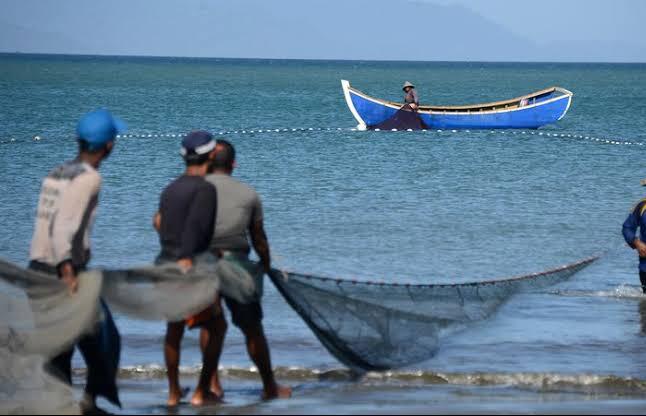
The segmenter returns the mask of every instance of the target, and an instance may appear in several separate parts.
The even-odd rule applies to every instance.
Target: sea
[[[41,179],[56,165],[75,156],[75,124],[83,113],[104,106],[124,120],[130,128],[101,168],[103,179],[98,214],[92,235],[92,267],[119,268],[152,263],[160,247],[152,222],[162,188],[183,172],[179,136],[195,129],[206,129],[234,144],[238,153],[235,177],[253,186],[261,195],[274,266],[318,276],[397,283],[446,283],[483,281],[538,272],[594,255],[600,259],[565,282],[546,289],[514,295],[486,320],[472,323],[442,338],[436,356],[409,367],[355,377],[330,354],[269,282],[265,286],[263,321],[278,379],[294,389],[292,400],[260,402],[261,383],[239,330],[230,323],[220,365],[226,403],[203,411],[185,404],[173,410],[165,407],[167,391],[162,350],[165,324],[115,316],[122,338],[120,382],[123,410],[100,403],[114,413],[194,414],[206,411],[224,414],[257,413],[646,413],[646,299],[639,286],[637,254],[622,241],[622,222],[646,192],[639,183],[646,175],[646,64],[625,64],[334,61],[161,58],[4,54],[0,59],[0,257],[26,266]],[[533,130],[358,131],[341,89],[342,78],[370,95],[400,102],[404,80],[414,82],[423,104],[456,105],[503,100],[558,85],[575,92],[568,114],[556,124]],[[195,331],[188,331],[183,342],[181,376],[186,387],[195,387],[201,359]],[[84,362],[77,352],[74,361],[77,394],[84,383]]]

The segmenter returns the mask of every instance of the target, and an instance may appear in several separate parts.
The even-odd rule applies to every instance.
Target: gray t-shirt
[[[405,103],[408,104],[414,103],[419,106],[419,99],[416,91],[413,87],[405,96]]]
[[[249,251],[250,247],[248,239],[248,229],[252,223],[263,219],[263,211],[261,201],[256,191],[251,187],[225,174],[210,174],[205,178],[217,188],[218,202],[215,229],[210,248],[212,249]]]

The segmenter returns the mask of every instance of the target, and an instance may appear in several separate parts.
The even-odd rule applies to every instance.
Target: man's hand
[[[154,215],[153,220],[153,226],[159,233],[161,226],[161,216],[160,212],[158,212]]]
[[[188,272],[193,266],[193,262],[192,259],[188,258],[185,258],[177,260],[177,263],[184,273]]]
[[[418,109],[418,105],[414,103],[410,103],[410,105],[411,109],[416,110]]]
[[[638,239],[635,239],[634,243],[635,247],[639,254],[639,257],[643,257],[646,258],[646,243],[645,243]]]
[[[69,293],[72,294],[76,293],[78,289],[78,279],[71,263],[69,261],[62,264],[59,268],[60,280],[67,285]]]

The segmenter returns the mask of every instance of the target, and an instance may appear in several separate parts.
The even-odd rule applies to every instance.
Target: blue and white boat
[[[482,104],[459,106],[420,106],[417,114],[429,129],[535,129],[545,125],[557,122],[565,116],[571,104],[573,93],[563,88],[557,87],[553,87],[509,100]],[[361,130],[371,129],[394,116],[400,110],[404,104],[375,98],[351,87],[347,80],[342,80],[342,86],[347,104],[358,123],[357,128]]]

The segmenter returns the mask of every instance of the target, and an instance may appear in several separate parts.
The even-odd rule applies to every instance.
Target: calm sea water
[[[639,293],[636,255],[622,244],[621,225],[632,205],[645,194],[638,181],[646,176],[646,146],[514,132],[352,132],[355,123],[343,99],[339,80],[348,78],[355,87],[376,96],[399,100],[403,81],[414,81],[425,104],[459,104],[505,99],[557,84],[576,93],[570,111],[562,121],[539,131],[646,144],[646,65],[431,63],[165,59],[0,55],[0,219],[0,256],[26,264],[40,180],[54,165],[75,155],[74,126],[81,113],[105,105],[127,122],[134,137],[120,139],[112,156],[102,167],[104,182],[93,240],[95,266],[124,266],[151,262],[159,246],[151,221],[162,188],[182,171],[178,139],[164,136],[201,128],[225,132],[239,152],[237,177],[255,186],[264,199],[267,229],[276,265],[298,271],[349,278],[432,283],[487,279],[537,271],[603,252],[602,259],[565,283],[542,292],[515,296],[487,321],[469,326],[442,341],[437,357],[406,370],[352,382],[272,287],[264,299],[266,331],[271,343],[273,361],[283,379],[297,387],[294,401],[246,408],[251,411],[388,412],[451,409],[456,402],[464,406],[455,411],[512,411],[568,409],[572,411],[646,410],[646,298]],[[123,340],[124,385],[135,411],[164,411],[151,406],[164,401],[162,343],[164,324],[118,319]],[[259,381],[250,368],[240,333],[230,325],[222,362],[231,391],[229,411],[239,411],[258,395]],[[195,334],[189,333],[182,364],[192,384],[199,359]]]

